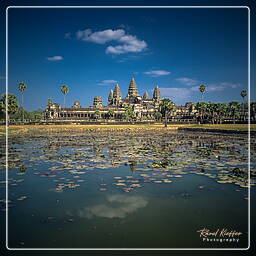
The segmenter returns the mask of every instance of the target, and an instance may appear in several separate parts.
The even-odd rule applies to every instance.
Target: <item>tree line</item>
[[[8,116],[7,114],[9,120],[13,120],[17,122],[21,122],[24,123],[24,120],[34,121],[41,120],[43,117],[43,110],[28,111],[24,109],[23,104],[24,106],[24,93],[27,89],[27,85],[23,82],[19,82],[18,88],[21,94],[21,106],[18,102],[18,99],[16,95],[12,94],[5,94],[1,95],[0,102],[0,119],[3,119],[2,120],[6,118],[6,109],[8,112]]]
[[[234,124],[238,120],[242,121],[246,121],[248,114],[248,104],[246,104],[245,99],[247,95],[247,90],[242,90],[240,94],[244,102],[241,103],[236,101],[232,101],[228,103],[222,103],[204,102],[204,95],[206,92],[207,87],[203,84],[199,86],[199,91],[201,94],[201,101],[195,104],[195,110],[197,111],[196,118],[199,123],[209,122],[214,124],[215,123],[221,123],[226,120],[232,120]],[[175,106],[173,102],[169,99],[163,99],[159,106],[158,112],[155,113],[155,118],[159,120],[164,118],[165,126],[166,128],[168,119],[172,116],[173,111],[175,110]],[[256,102],[250,102],[250,117],[249,117],[252,121],[256,121]]]
[[[227,103],[222,103],[204,102],[204,96],[206,92],[207,88],[204,84],[199,86],[199,91],[201,94],[201,101],[195,104],[195,110],[197,111],[196,118],[198,122],[203,123],[203,122],[220,123],[227,119],[238,120],[245,121],[248,111],[248,105],[244,102],[247,95],[247,90],[242,90],[240,94],[243,100],[242,103],[234,101]],[[27,89],[27,84],[21,81],[18,85],[18,88],[21,94],[21,105],[19,105],[17,97],[13,94],[3,94],[0,99],[0,118],[3,119],[5,118],[6,106],[8,106],[8,114],[10,119],[15,120],[19,120],[23,122],[27,120],[35,121],[43,118],[43,110],[30,111],[24,110],[24,94]],[[169,118],[173,115],[175,109],[175,105],[171,99],[166,98],[162,99],[157,112],[154,115],[155,119],[164,121],[166,127]],[[135,118],[135,114],[131,106],[125,108],[124,119],[132,120]],[[256,121],[256,102],[251,102],[250,104],[251,120]],[[66,103],[66,96],[69,91],[69,87],[66,85],[62,85],[59,90],[63,93],[64,99],[64,108]],[[114,115],[114,111],[109,109],[108,116],[111,119]],[[97,120],[100,116],[100,111],[96,110],[95,117]],[[48,104],[51,100],[52,99],[48,99]]]

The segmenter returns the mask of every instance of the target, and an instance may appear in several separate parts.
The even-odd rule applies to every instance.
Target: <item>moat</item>
[[[162,131],[119,132],[107,131],[97,132],[89,130],[85,132],[39,134],[9,137],[8,206],[8,247],[13,248],[220,248],[246,248],[248,244],[248,139],[246,135],[191,132],[164,130]],[[220,228],[243,233],[233,241],[203,241],[198,231],[204,228],[214,231]],[[251,138],[251,197],[255,196],[255,174],[256,164],[255,139]],[[5,158],[3,141],[1,151],[2,168],[0,189],[4,193],[5,185]],[[5,214],[5,198],[1,198],[1,215]]]

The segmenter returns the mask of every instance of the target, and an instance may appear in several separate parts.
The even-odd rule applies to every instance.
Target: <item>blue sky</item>
[[[206,101],[225,102],[234,100],[241,101],[240,91],[247,88],[248,81],[247,76],[248,69],[247,60],[248,43],[247,38],[248,28],[247,24],[248,12],[247,8],[239,9],[127,9],[32,9],[9,9],[9,92],[18,95],[17,85],[21,80],[28,84],[28,89],[25,94],[25,108],[31,110],[40,108],[44,109],[48,98],[52,98],[54,102],[63,103],[63,96],[60,91],[61,84],[67,84],[70,89],[66,105],[72,105],[75,100],[79,100],[82,106],[92,105],[93,96],[103,96],[103,100],[106,105],[109,91],[118,80],[123,96],[126,96],[130,78],[134,77],[141,95],[147,90],[151,96],[154,86],[159,85],[163,97],[170,97],[178,106],[189,101],[197,102],[200,98],[198,87],[202,83],[207,86]],[[0,76],[2,84],[5,76],[4,71]]]

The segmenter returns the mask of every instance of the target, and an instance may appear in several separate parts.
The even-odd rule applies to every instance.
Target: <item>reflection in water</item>
[[[125,218],[127,215],[132,213],[136,211],[140,208],[141,208],[145,207],[148,203],[148,201],[144,198],[140,196],[129,196],[118,194],[114,195],[107,196],[106,200],[107,202],[103,204],[99,204],[88,207],[86,207],[83,209],[79,211],[78,215],[81,217],[91,218],[94,217],[117,218]]]
[[[129,162],[129,166],[132,172],[134,172],[136,169],[137,165],[136,161],[132,161],[132,160]]]
[[[25,173],[27,170],[27,168],[25,164],[22,164],[19,168],[20,173]]]
[[[38,175],[52,177],[64,171],[75,174],[75,171],[93,171],[97,169],[102,169],[117,168],[124,165],[129,166],[132,173],[136,171],[142,172],[147,171],[148,174],[158,171],[165,171],[172,175],[191,173],[205,175],[210,178],[214,178],[220,183],[234,183],[242,187],[248,187],[248,166],[247,137],[242,135],[225,135],[215,134],[174,132],[166,130],[162,132],[130,133],[126,133],[117,131],[113,134],[112,132],[101,132],[89,131],[85,134],[67,134],[63,133],[56,136],[52,134],[42,136],[10,137],[9,146],[9,169],[17,168],[24,171],[24,163],[34,167],[41,163],[47,163],[52,165]],[[251,142],[252,146],[251,155],[251,184],[255,184],[255,153],[254,148],[255,142],[252,137]],[[0,160],[4,164],[4,155]],[[124,191],[131,191],[127,189],[123,186]],[[239,168],[239,170],[234,171],[234,168]],[[173,176],[167,176],[169,179]],[[66,187],[66,185],[60,185]]]
[[[183,132],[174,132],[167,129],[160,132],[101,132],[89,131],[85,133],[69,133],[65,132],[28,136],[14,136],[9,138],[9,173],[8,188],[10,201],[8,205],[10,222],[9,230],[10,240],[13,247],[70,247],[82,248],[95,247],[122,247],[129,248],[144,247],[179,248],[189,246],[206,247],[206,243],[202,244],[195,232],[204,222],[207,227],[231,227],[247,234],[247,190],[239,187],[247,188],[248,168],[247,137],[242,135],[229,135]],[[252,184],[256,183],[255,139],[251,137],[251,172]],[[5,201],[0,197],[0,210],[5,210]],[[4,168],[5,154],[0,154],[0,163]],[[5,181],[0,181],[0,188],[5,189]],[[39,231],[42,235],[39,240],[35,231]],[[218,246],[233,247],[233,243]],[[5,149],[0,146],[0,153]],[[215,205],[221,205],[217,210]]]

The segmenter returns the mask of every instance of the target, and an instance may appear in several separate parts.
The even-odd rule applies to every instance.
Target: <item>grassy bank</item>
[[[105,124],[101,125],[13,125],[9,126],[8,130],[8,134],[10,135],[14,135],[39,133],[44,133],[59,132],[57,133],[66,132],[64,133],[71,132],[81,132],[89,130],[114,130],[148,130],[161,129],[164,127],[163,124],[159,124],[145,125],[146,124],[138,125],[139,124],[134,125],[130,124],[124,125],[108,125]],[[6,130],[6,126],[0,126],[0,135],[5,135]],[[185,125],[169,125],[168,128],[171,129],[177,129],[178,127],[182,127]]]
[[[161,130],[165,129],[163,124],[159,123],[160,124],[152,124],[148,125],[144,124],[140,125],[138,124],[134,125],[130,124],[124,125],[105,125],[107,124],[99,125],[13,125],[9,126],[8,130],[8,134],[11,135],[31,134],[40,133],[48,133],[55,132],[59,133],[63,132],[67,133],[68,132],[82,132],[88,130],[109,130],[113,131],[117,130],[121,131],[132,130],[140,131],[147,130]],[[181,124],[179,125],[168,125],[168,130],[174,130],[180,128],[178,127],[185,128],[193,128],[208,129],[225,130],[244,131],[248,130],[248,125],[244,124],[204,124],[200,125],[196,124]],[[6,132],[5,126],[0,126],[0,135],[4,136]],[[256,131],[256,124],[251,124],[251,131]]]
[[[246,124],[199,124],[201,125],[198,124],[194,125],[188,125],[183,127],[193,128],[210,129],[227,130],[235,130],[244,131],[248,130],[248,125]],[[251,124],[250,126],[251,130],[256,130],[256,124]]]

